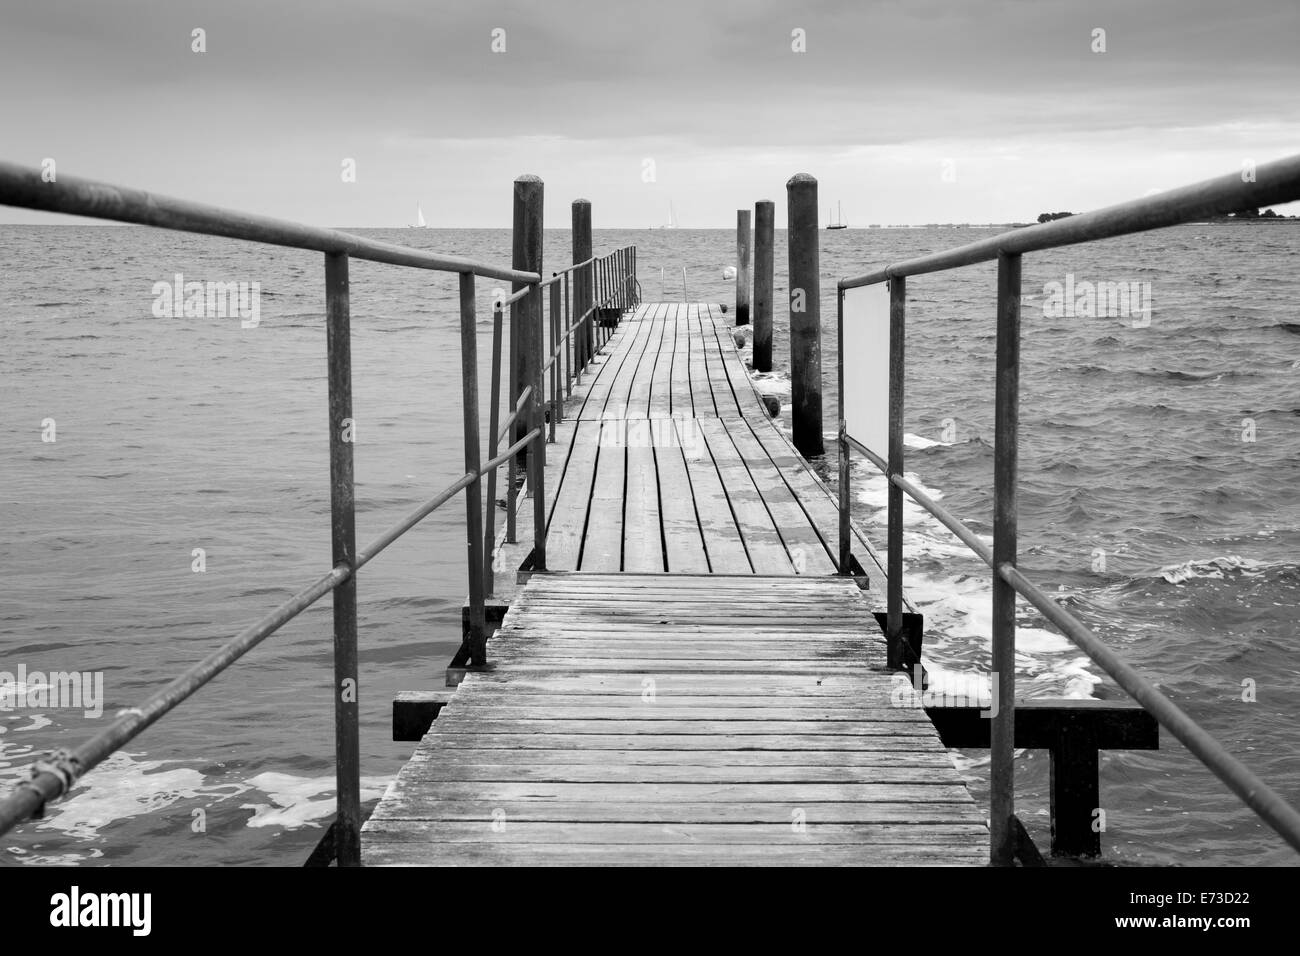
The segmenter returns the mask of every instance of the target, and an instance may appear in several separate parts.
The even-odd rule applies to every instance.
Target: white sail
[[[417,220],[416,225],[420,228],[426,228],[426,223],[423,215],[421,206],[417,202]]]

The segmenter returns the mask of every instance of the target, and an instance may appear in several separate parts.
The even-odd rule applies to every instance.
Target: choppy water
[[[103,671],[106,714],[131,705],[329,566],[322,256],[133,228],[0,226],[0,319],[4,319],[0,387],[10,446],[0,465],[0,671]],[[1300,451],[1300,228],[1197,225],[1026,258],[1022,389],[1021,564],[1284,795],[1300,802],[1300,749],[1297,635]],[[78,797],[0,841],[0,864],[48,862],[125,863],[302,862],[333,808],[330,612],[326,601],[285,628],[223,677],[82,782]],[[352,271],[359,539],[368,539],[460,472],[460,389],[455,278],[355,262]],[[981,533],[991,531],[994,269],[989,265],[909,281],[909,472]],[[461,508],[448,506],[390,549],[361,576],[362,753],[367,797],[378,796],[411,747],[389,741],[392,694],[436,684],[459,639],[459,607],[465,588]],[[1295,856],[1167,734],[1162,752],[1103,755],[1104,844],[1111,859],[1133,862],[1295,863]],[[939,683],[988,666],[989,572],[920,510],[909,515],[906,587],[927,615],[927,663]],[[731,231],[597,232],[597,248],[637,242],[645,298],[682,298],[682,266],[690,298],[730,302]],[[989,234],[969,229],[837,231],[823,234],[824,373],[834,381],[833,289],[836,277]],[[1019,638],[1018,685],[1026,695],[1115,695],[1085,658],[1026,609]],[[238,319],[155,318],[153,285],[180,272],[189,280],[261,282],[261,324],[245,330]],[[1154,309],[1147,329],[1126,318],[1044,318],[1042,289],[1070,272],[1077,280],[1149,282]],[[9,785],[36,755],[103,726],[76,709],[0,710],[0,785]],[[508,231],[372,231],[376,237],[499,262],[509,261]],[[1027,752],[1018,762],[1019,811],[1045,845],[1047,755]],[[854,471],[858,516],[883,541],[884,484],[864,463]],[[969,753],[960,762],[983,801],[988,758]],[[546,236],[555,260],[568,258],[566,233]],[[487,370],[488,324],[480,322],[480,367]],[[787,341],[778,315],[777,363],[785,362]],[[42,442],[44,420],[55,419],[56,442]],[[194,548],[205,550],[206,572],[193,572]],[[495,283],[479,282],[483,316]],[[1243,681],[1254,681],[1257,701],[1242,702]],[[1253,419],[1255,441],[1243,441],[1243,419]],[[786,387],[782,370],[764,387]]]

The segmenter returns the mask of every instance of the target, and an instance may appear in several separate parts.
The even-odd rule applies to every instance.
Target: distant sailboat
[[[669,220],[667,224],[656,227],[662,229],[673,229],[677,228],[674,209],[671,200],[669,203]]]
[[[848,224],[843,221],[842,212],[842,200],[839,204],[839,215],[835,220],[829,221],[826,228],[830,230],[846,229]],[[828,210],[828,221],[830,218]]]
[[[429,228],[426,224],[422,211],[421,205],[417,202],[417,220],[415,224],[408,226],[408,228]]]

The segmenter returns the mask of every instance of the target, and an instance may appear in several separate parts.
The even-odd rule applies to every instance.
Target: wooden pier
[[[988,858],[988,829],[924,709],[891,706],[892,682],[877,617],[883,611],[884,573],[876,553],[855,528],[854,549],[864,559],[855,576],[837,575],[839,509],[830,492],[772,422],[715,308],[703,303],[648,303],[629,313],[567,400],[546,460],[547,568],[508,596],[509,610],[489,645],[490,665],[469,671],[363,829],[365,864],[634,864],[984,864]],[[498,549],[498,601],[508,592],[532,538],[529,507],[518,507],[518,542]]]

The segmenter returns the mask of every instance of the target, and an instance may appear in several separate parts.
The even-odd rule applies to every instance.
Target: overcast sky
[[[549,224],[567,225],[569,201],[588,197],[598,227],[642,227],[666,222],[670,200],[682,227],[732,227],[736,209],[770,197],[785,224],[785,181],[796,171],[818,176],[823,208],[840,199],[850,224],[1024,221],[1047,209],[1082,211],[1300,152],[1300,0],[932,0],[827,2],[710,0],[443,2],[436,0],[39,0],[0,0],[0,158],[32,166],[54,157],[59,171],[326,226],[397,226],[413,221],[417,200],[433,226],[509,226],[511,179],[525,171],[544,177]],[[51,217],[0,207],[0,222],[59,221]],[[206,53],[191,50],[193,29],[206,31]],[[342,181],[344,160],[356,162],[356,183]],[[492,52],[494,29],[504,30],[505,52]],[[1105,52],[1092,52],[1096,28],[1105,30]],[[804,31],[806,52],[794,52],[796,30]]]

